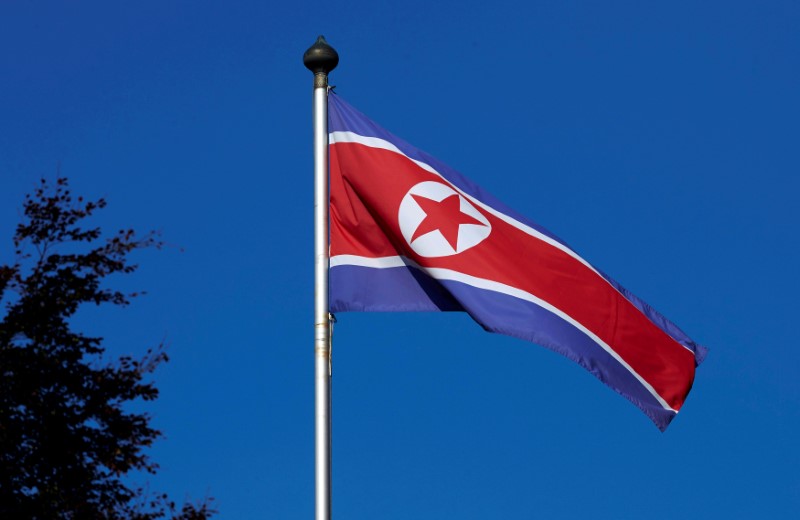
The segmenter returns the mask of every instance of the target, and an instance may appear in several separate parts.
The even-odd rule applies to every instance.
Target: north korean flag
[[[509,335],[542,345],[572,359],[645,412],[663,431],[680,409],[693,383],[696,368],[707,352],[667,319],[592,265],[548,231],[511,210],[457,172],[386,131],[331,92],[329,99],[330,182],[330,311],[465,311],[487,331]]]

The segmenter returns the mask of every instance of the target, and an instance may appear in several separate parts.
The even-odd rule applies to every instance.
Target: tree
[[[122,357],[110,363],[102,363],[103,338],[88,336],[74,330],[70,320],[83,305],[127,306],[133,296],[104,286],[110,275],[132,273],[137,267],[129,262],[129,255],[136,250],[162,246],[156,233],[139,236],[132,230],[124,230],[104,240],[98,227],[84,227],[86,220],[107,204],[103,199],[88,201],[71,195],[66,178],[58,178],[53,185],[43,180],[33,194],[25,197],[23,218],[14,235],[15,264],[0,266],[0,303],[4,304],[0,332],[0,518],[41,519],[124,519],[147,520],[169,517],[184,520],[202,520],[214,514],[208,500],[196,505],[186,503],[180,510],[165,494],[151,494],[140,488],[131,488],[122,478],[132,472],[155,473],[157,466],[144,451],[162,434],[151,426],[148,414],[131,412],[128,405],[136,400],[152,401],[159,395],[156,387],[145,379],[168,358],[161,346],[148,350],[142,358]]]

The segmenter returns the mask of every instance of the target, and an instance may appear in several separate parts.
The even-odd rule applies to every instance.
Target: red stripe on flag
[[[423,266],[448,269],[518,288],[546,301],[566,313],[604,341],[675,410],[679,409],[692,384],[695,361],[693,353],[678,343],[653,323],[597,273],[568,254],[509,224],[476,206],[492,225],[492,232],[488,238],[473,248],[453,256],[426,258],[415,254],[401,234],[398,219],[400,202],[411,187],[423,181],[437,181],[450,186],[447,181],[425,170],[406,157],[394,152],[351,143],[339,143],[331,146],[331,256],[344,254],[371,257],[403,255]]]

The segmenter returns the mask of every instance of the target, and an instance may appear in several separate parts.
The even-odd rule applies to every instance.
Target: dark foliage
[[[111,275],[132,273],[136,268],[127,257],[135,250],[162,245],[155,234],[140,236],[128,229],[103,240],[100,228],[84,228],[85,220],[106,205],[105,200],[89,201],[71,196],[66,179],[58,178],[53,186],[44,181],[24,202],[24,215],[14,237],[16,261],[13,265],[0,265],[0,303],[4,303],[0,325],[0,519],[127,519],[146,520],[164,518],[199,520],[210,517],[214,512],[207,501],[196,505],[186,504],[179,509],[166,495],[149,493],[139,488],[133,489],[122,478],[130,472],[154,473],[158,466],[143,452],[161,433],[150,426],[148,414],[129,412],[129,402],[154,400],[159,394],[153,383],[144,379],[168,358],[161,348],[150,349],[142,358],[124,357],[104,364],[102,338],[87,336],[73,329],[69,319],[85,304],[126,306],[133,295],[104,287],[103,281]]]

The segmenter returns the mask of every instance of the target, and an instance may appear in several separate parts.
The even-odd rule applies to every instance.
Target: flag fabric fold
[[[329,98],[330,216],[330,311],[465,311],[487,331],[509,335],[547,347],[576,362],[641,409],[663,431],[677,414],[692,386],[696,369],[707,352],[667,319],[589,263],[549,231],[513,211],[454,170],[383,129],[331,92]]]

